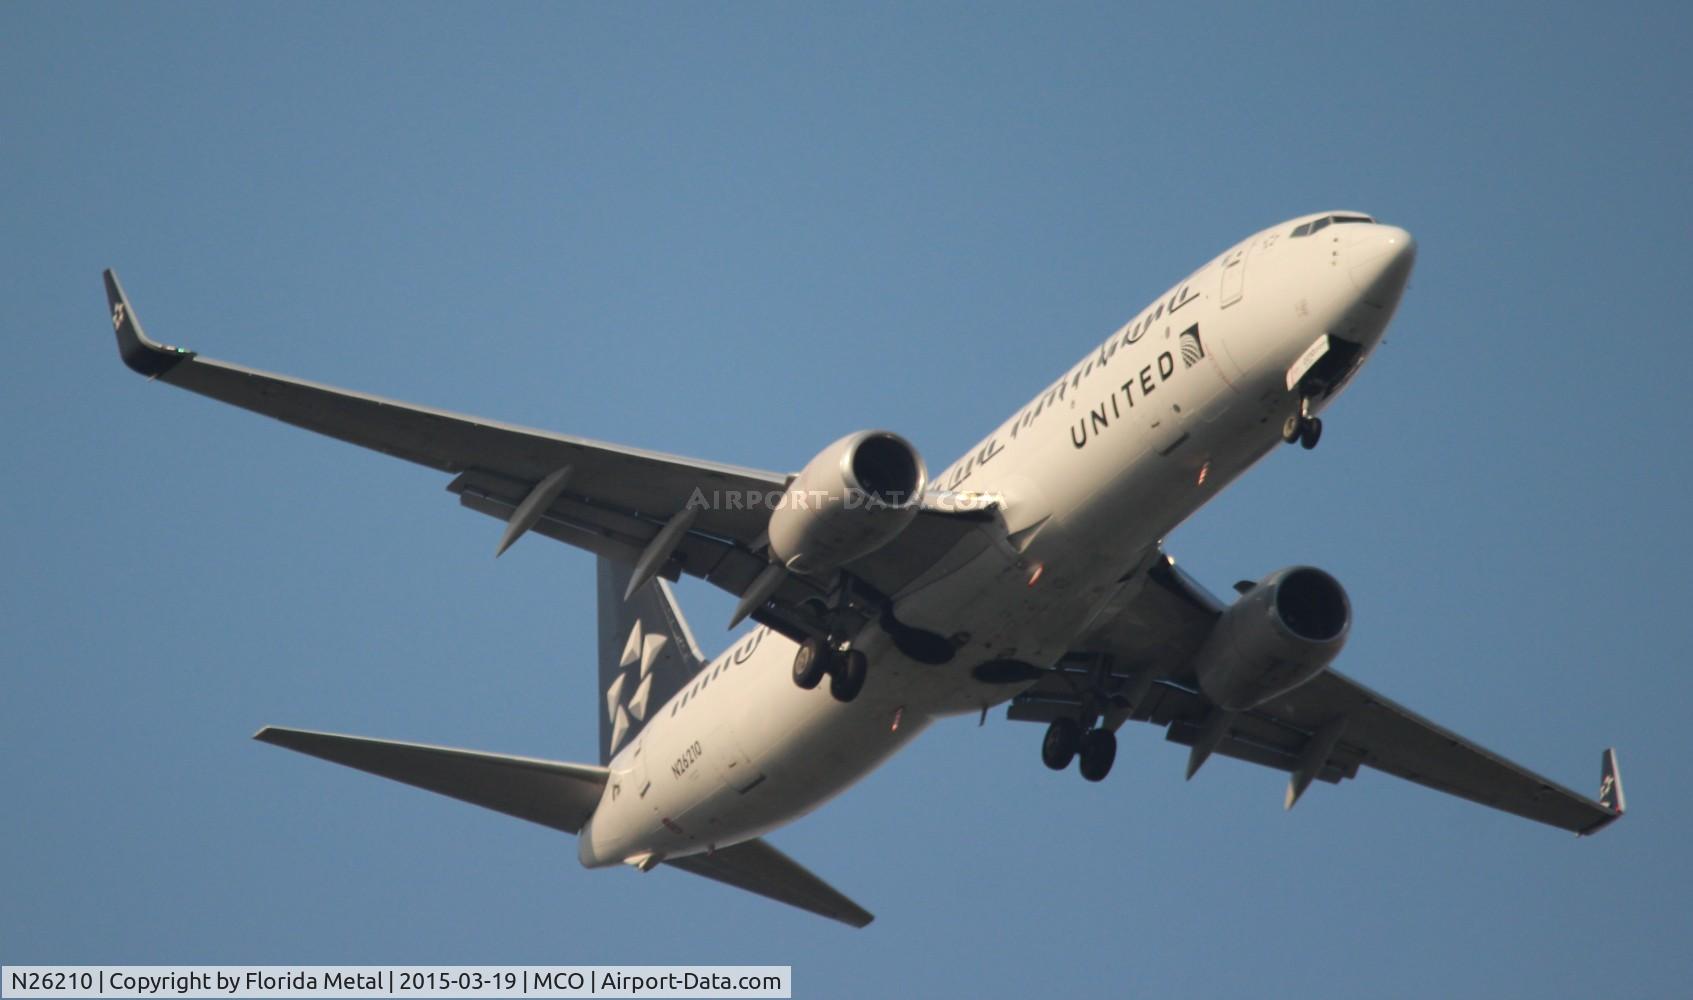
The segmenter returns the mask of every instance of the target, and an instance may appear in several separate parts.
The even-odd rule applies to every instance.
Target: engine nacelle
[[[799,574],[823,573],[878,549],[899,535],[916,516],[926,480],[926,467],[916,450],[900,436],[884,431],[862,431],[837,440],[813,458],[790,484],[768,524],[770,550],[778,562]]]
[[[1351,611],[1346,592],[1330,574],[1311,567],[1290,567],[1270,574],[1223,612],[1194,662],[1200,689],[1213,702],[1227,710],[1248,710],[1311,680],[1337,658],[1349,634]]]

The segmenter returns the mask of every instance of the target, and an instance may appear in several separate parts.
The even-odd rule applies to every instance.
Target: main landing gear
[[[1102,781],[1108,774],[1116,756],[1116,737],[1112,730],[1097,727],[1084,730],[1076,718],[1060,717],[1050,724],[1042,744],[1042,759],[1046,766],[1055,771],[1065,770],[1074,757],[1080,756],[1079,770],[1083,778],[1092,782]]]
[[[1310,415],[1310,400],[1302,397],[1298,413],[1288,417],[1282,429],[1282,437],[1285,443],[1291,444],[1297,441],[1306,451],[1315,448],[1322,434],[1323,426],[1321,419]]]
[[[793,662],[793,680],[800,688],[808,690],[816,688],[827,673],[830,679],[830,693],[835,699],[844,703],[853,701],[863,688],[867,674],[867,658],[862,652],[855,650],[840,651],[821,638],[812,637],[802,642]]]

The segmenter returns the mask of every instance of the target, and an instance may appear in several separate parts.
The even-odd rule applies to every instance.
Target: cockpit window
[[[1303,224],[1294,229],[1291,236],[1297,238],[1316,233],[1332,224],[1357,223],[1374,223],[1374,219],[1368,216],[1356,215],[1332,215]]]

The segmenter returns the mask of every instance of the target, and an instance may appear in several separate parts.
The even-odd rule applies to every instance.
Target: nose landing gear
[[[1323,427],[1321,419],[1310,415],[1310,400],[1302,397],[1298,413],[1288,417],[1282,428],[1282,437],[1285,443],[1291,444],[1297,441],[1306,451],[1315,448],[1321,436]]]
[[[1090,728],[1085,731],[1075,718],[1059,717],[1050,724],[1042,744],[1042,761],[1052,770],[1065,770],[1074,757],[1080,756],[1079,771],[1083,778],[1091,782],[1101,781],[1108,775],[1116,755],[1116,738],[1113,730],[1102,728]]]

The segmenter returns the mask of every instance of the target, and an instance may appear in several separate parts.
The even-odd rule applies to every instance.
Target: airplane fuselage
[[[795,685],[789,672],[797,644],[762,625],[743,636],[670,700],[614,758],[603,799],[579,840],[582,864],[652,863],[746,841],[809,812],[859,780],[939,717],[989,709],[1019,694],[1034,678],[978,671],[983,663],[1005,662],[1046,669],[1057,662],[1167,534],[1283,441],[1288,418],[1319,413],[1377,346],[1399,299],[1415,248],[1407,232],[1350,213],[1319,213],[1255,233],[1166,292],[929,483],[932,490],[994,493],[1005,525],[998,543],[972,538],[892,597],[899,621],[953,637],[957,654],[944,666],[919,663],[902,654],[873,622],[852,643],[870,659],[865,689],[850,703]],[[1294,238],[1295,227],[1323,218],[1343,220]]]

